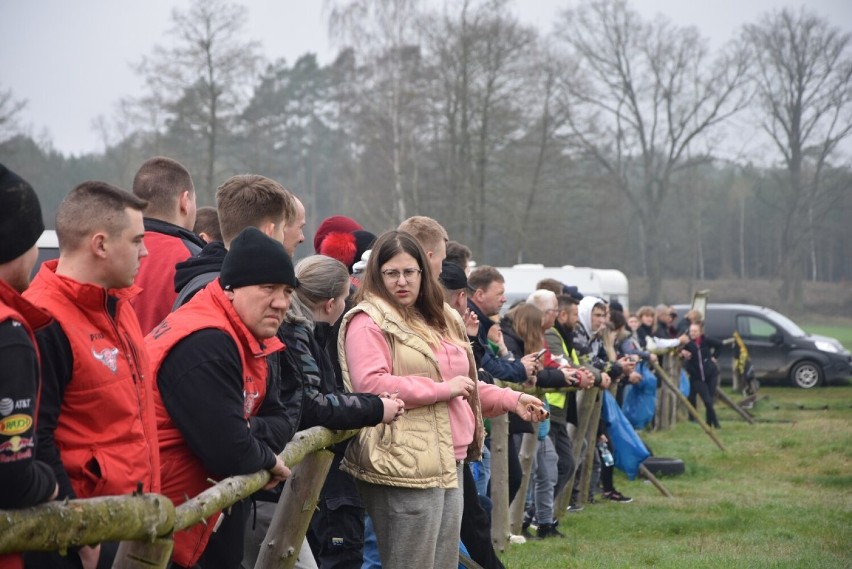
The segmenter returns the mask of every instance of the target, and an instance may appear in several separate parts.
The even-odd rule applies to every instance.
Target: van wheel
[[[817,363],[807,360],[796,363],[792,368],[790,374],[790,380],[793,385],[805,389],[809,389],[821,385],[823,381],[823,373],[821,368]]]

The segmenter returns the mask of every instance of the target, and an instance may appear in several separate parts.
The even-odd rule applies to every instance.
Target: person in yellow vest
[[[557,481],[554,491],[554,498],[561,493],[576,468],[573,456],[573,445],[567,429],[568,423],[577,426],[577,409],[576,392],[569,393],[548,393],[546,397],[551,409],[551,427],[549,435],[554,445],[558,457],[557,468]],[[562,358],[572,365],[580,367],[579,358],[572,346],[573,327],[578,323],[578,301],[570,295],[560,294],[557,297],[557,315],[553,326],[545,332],[545,343],[555,358]],[[587,370],[581,367],[583,371],[577,376],[580,381],[578,389],[587,389],[593,386],[594,376]]]

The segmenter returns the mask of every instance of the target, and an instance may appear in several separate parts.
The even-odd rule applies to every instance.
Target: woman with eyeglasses
[[[357,305],[344,316],[339,339],[342,374],[347,390],[382,394],[396,394],[405,401],[406,413],[392,424],[363,429],[348,447],[340,469],[353,475],[374,526],[384,569],[408,568],[413,566],[452,569],[458,566],[458,544],[462,512],[461,468],[465,459],[478,460],[484,436],[482,415],[495,416],[511,410],[529,420],[545,416],[542,402],[532,396],[478,382],[471,349],[461,317],[443,301],[443,293],[419,243],[406,232],[390,231],[380,236],[373,247],[356,300]]]

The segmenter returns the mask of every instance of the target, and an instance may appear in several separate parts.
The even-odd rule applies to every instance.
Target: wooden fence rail
[[[172,534],[205,520],[261,489],[270,480],[267,470],[252,474],[227,478],[177,507],[166,497],[158,494],[138,494],[52,502],[21,510],[0,510],[0,554],[27,551],[53,551],[66,552],[69,548],[109,541],[121,541],[113,569],[167,568],[173,546]],[[255,567],[259,569],[285,568],[293,566],[330,464],[330,454],[322,450],[356,435],[358,431],[331,431],[319,426],[298,433],[279,455],[285,464],[294,469],[283,494]],[[508,435],[505,416],[493,420],[492,445],[493,493],[492,540],[498,552],[505,549],[511,525],[517,525],[518,519],[510,520],[509,512],[505,440]],[[599,388],[581,393],[580,427],[575,435],[575,458],[579,458],[583,440],[588,441],[586,448],[592,450],[600,405]],[[517,384],[497,382],[503,386],[541,396],[553,389],[525,388]],[[570,494],[571,481],[559,503],[563,511]],[[588,492],[586,478],[582,498]]]
[[[154,494],[104,497],[47,503],[27,509],[0,511],[0,554],[23,551],[66,551],[71,547],[95,544],[104,541],[128,541],[149,542],[170,537],[175,532],[202,521],[262,488],[269,480],[269,472],[262,471],[252,474],[227,478],[176,508],[168,498]],[[318,426],[298,433],[279,455],[287,466],[295,466],[310,454],[352,437],[357,431],[331,431]],[[122,561],[117,558],[115,567]],[[321,487],[324,477],[318,482]]]

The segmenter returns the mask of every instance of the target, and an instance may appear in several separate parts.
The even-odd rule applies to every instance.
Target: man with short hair
[[[219,224],[218,212],[216,208],[212,206],[206,206],[198,208],[195,223],[192,231],[196,234],[207,244],[214,241],[223,241],[221,230]]]
[[[285,189],[285,192],[292,205],[292,209],[287,207],[283,228],[284,234],[282,240],[285,249],[292,259],[293,258],[297,247],[305,241],[304,228],[306,224],[306,211],[304,206],[300,200],[293,194]],[[288,213],[292,211],[292,216]]]
[[[558,497],[577,468],[573,457],[573,445],[567,429],[569,423],[576,427],[578,422],[576,391],[569,393],[549,393],[545,395],[551,407],[551,429],[549,434],[554,445],[558,457],[557,468],[557,479],[554,491],[554,498]],[[580,366],[579,359],[573,347],[573,331],[578,322],[578,301],[570,295],[561,294],[556,297],[558,311],[553,326],[545,331],[545,341],[553,356],[565,359],[575,366]],[[577,375],[579,380],[578,389],[588,389],[593,385],[594,376],[582,367],[583,372]],[[579,507],[575,503],[574,510]]]
[[[37,460],[37,420],[41,379],[41,367],[34,331],[50,323],[50,316],[25,300],[20,294],[29,286],[30,275],[38,256],[37,239],[45,229],[38,197],[28,183],[0,163],[0,359],[4,367],[0,403],[0,509],[16,509],[29,507],[54,499],[58,491],[55,475],[49,465]],[[24,568],[21,554],[0,555],[0,567],[12,569]]]
[[[44,368],[38,431],[38,457],[51,465],[59,482],[59,499],[131,494],[139,485],[145,493],[160,492],[159,456],[152,392],[152,377],[140,327],[129,300],[139,292],[133,283],[141,261],[145,255],[143,213],[147,203],[132,194],[102,182],[90,181],[75,187],[57,208],[56,223],[60,257],[44,263],[24,297],[53,316],[54,323],[36,332]],[[54,553],[27,560],[28,565],[61,566],[72,562]],[[98,558],[100,547],[81,547],[79,555],[86,562]]]
[[[469,283],[466,275],[463,269],[458,265],[448,261],[444,261],[442,265],[442,270],[439,277],[439,282],[441,283],[445,302],[464,318],[468,312],[467,297],[473,290]],[[473,335],[468,330],[468,334],[474,336],[478,333],[478,327]]]
[[[461,243],[451,240],[447,242],[446,249],[446,260],[457,265],[463,269],[466,275],[470,275],[470,262],[472,258],[472,252],[468,247]]]
[[[291,294],[298,284],[291,260],[281,244],[251,226],[234,238],[222,264],[220,276],[154,329],[146,338],[157,386],[155,401],[163,469],[163,493],[177,505],[209,487],[208,478],[218,479],[267,469],[271,475],[271,487],[289,476],[289,471],[277,455],[297,429],[279,399],[279,387],[269,372],[268,356],[285,348],[276,335],[289,306]],[[243,557],[243,535],[249,510],[247,500],[231,506],[230,513],[211,537],[218,520],[207,520],[175,535],[174,563],[181,567],[237,568]]]
[[[407,219],[400,224],[397,230],[406,232],[414,236],[426,253],[433,273],[436,277],[441,273],[443,261],[446,257],[446,246],[448,239],[447,231],[434,219],[423,216],[414,216]]]
[[[500,329],[490,317],[498,316],[503,305],[506,301],[505,292],[505,280],[498,270],[491,266],[483,265],[473,270],[468,278],[469,284],[473,290],[468,299],[468,307],[477,317],[479,321],[479,329],[478,338],[484,349],[484,353],[481,365],[485,370],[495,377],[503,380],[524,383],[534,368],[534,358],[526,357],[521,360],[510,360],[502,358],[489,349],[489,340],[499,345],[502,339]]]
[[[137,314],[143,334],[149,332],[169,313],[177,295],[172,286],[175,273],[175,265],[199,253],[206,243],[192,231],[196,220],[196,194],[190,174],[183,165],[169,158],[158,156],[145,161],[135,175],[132,190],[134,195],[148,202],[144,215],[145,243],[149,255],[142,260],[135,282],[142,291],[130,302]]]
[[[259,175],[248,174],[231,177],[218,188],[216,196],[222,242],[215,241],[206,245],[199,254],[177,265],[174,285],[178,295],[173,308],[183,305],[196,293],[218,276],[230,243],[246,227],[255,227],[268,236],[283,244],[288,236],[290,242],[298,244],[298,235],[288,234],[286,230],[287,219],[295,223],[298,217],[298,208],[293,196],[276,181]]]
[[[558,484],[559,464],[568,458],[558,451],[556,445],[557,441],[562,445],[561,452],[565,452],[565,442],[561,436],[567,437],[567,430],[563,422],[560,426],[549,421],[549,431],[544,435],[539,428],[539,441],[535,458],[534,483],[535,512],[538,523],[538,537],[563,537],[554,524],[553,506]],[[552,330],[559,313],[557,297],[552,290],[538,289],[528,296],[527,301],[542,312],[542,336],[546,338],[547,334]],[[558,368],[562,375],[552,373],[538,372],[536,385],[540,387],[557,387],[562,388],[579,386],[584,375],[564,361],[558,363],[554,360],[551,365]],[[565,391],[556,393],[549,393],[547,398],[549,403],[552,399],[561,403],[564,409]],[[553,430],[565,431],[557,435],[550,435]],[[570,439],[566,449],[571,452]]]
[[[523,383],[533,374],[537,366],[534,354],[528,354],[520,359],[514,359],[503,341],[501,328],[490,318],[499,315],[502,305],[506,302],[504,277],[492,266],[483,265],[472,271],[468,278],[468,283],[473,290],[468,299],[468,306],[471,312],[476,315],[479,325],[477,339],[481,347],[482,358],[479,363],[482,369],[494,377],[502,380]],[[511,433],[506,442],[509,460],[509,500],[512,501],[520,488],[522,473],[514,438]],[[489,340],[497,347],[500,353],[494,353],[489,344]]]

